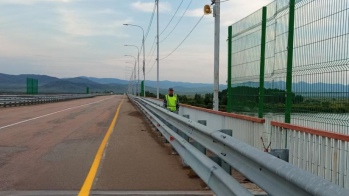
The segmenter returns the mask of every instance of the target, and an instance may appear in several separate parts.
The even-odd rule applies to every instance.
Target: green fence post
[[[142,81],[141,84],[141,95],[144,95],[144,81]]]
[[[290,0],[289,15],[289,21],[288,38],[287,57],[287,66],[286,85],[286,102],[285,119],[285,123],[290,123],[291,121],[292,99],[292,77],[293,57],[293,49],[294,29],[294,24],[295,4],[295,0]]]
[[[289,15],[289,25],[288,34],[287,61],[287,65],[286,86],[286,102],[285,119],[285,123],[291,123],[291,114],[293,97],[292,96],[292,75],[293,59],[294,29],[295,6],[295,0],[290,0]],[[285,137],[285,148],[287,148],[287,132],[286,130]]]
[[[260,76],[259,95],[259,109],[258,116],[259,118],[263,118],[264,108],[264,82],[265,64],[265,57],[266,39],[266,34],[267,16],[267,7],[263,7],[262,12],[262,20],[261,39],[261,47],[260,66]]]
[[[228,29],[228,75],[227,88],[228,92],[227,103],[227,112],[232,112],[232,72],[231,74],[232,70],[232,26],[229,26]]]

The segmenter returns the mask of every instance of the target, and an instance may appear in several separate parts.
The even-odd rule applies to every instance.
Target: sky
[[[138,76],[138,51],[136,47],[123,45],[134,45],[141,49],[142,42],[142,31],[139,27],[124,26],[125,23],[141,26],[144,30],[145,35],[145,71],[147,80],[157,80],[155,40],[157,30],[156,25],[157,18],[155,13],[152,24],[150,22],[154,7],[154,0],[0,0],[0,73],[13,74],[40,74],[63,78],[83,76],[105,78],[130,79],[135,60],[127,54],[136,57],[137,68],[136,72]],[[201,83],[213,83],[214,59],[214,18],[212,14],[203,16],[203,8],[205,4],[210,4],[211,0],[160,0],[159,11],[160,54],[159,79],[164,80]],[[220,84],[226,84],[227,76],[227,32],[228,26],[240,20],[264,6],[272,2],[272,0],[229,0],[221,3],[220,54]],[[142,81],[143,77],[142,67],[143,55],[141,50],[139,59],[140,65],[139,77]],[[185,42],[179,45],[185,38]]]

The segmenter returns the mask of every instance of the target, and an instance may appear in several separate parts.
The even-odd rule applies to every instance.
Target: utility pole
[[[142,39],[143,55],[143,76],[144,80],[143,85],[144,83],[144,89],[143,87],[144,92],[143,96],[145,97],[145,46],[144,42],[145,42],[144,34],[144,30],[141,26],[132,24],[124,24],[122,25],[128,26],[132,26],[140,28],[142,31]],[[139,61],[138,63],[138,87],[139,85]],[[139,58],[140,51],[138,47],[137,46],[138,52],[138,60]]]
[[[135,45],[126,45],[128,44],[124,45],[125,46],[129,46],[137,48],[137,52],[138,66],[138,81],[136,87],[137,85],[136,89],[137,87],[137,95],[136,93],[137,97],[139,95],[140,97],[140,93],[139,89],[140,91],[139,83],[140,85],[139,80],[139,56],[140,52],[139,48]],[[144,68],[144,65],[143,66]]]
[[[135,72],[134,76],[135,84],[135,96],[137,96],[137,74],[136,76],[137,72],[137,64],[135,60],[134,68],[134,72]]]
[[[144,31],[142,27],[143,35],[142,43],[143,45],[143,79],[144,77],[143,82],[143,96],[146,97],[145,92],[145,47],[144,40],[145,42],[144,37]]]
[[[159,59],[160,61],[159,56],[159,0],[156,0],[157,4],[157,99],[159,99]]]
[[[139,71],[139,51],[138,53],[138,75],[137,88],[137,96],[140,96],[140,84]]]
[[[213,10],[213,17],[215,17],[215,25],[214,29],[215,31],[215,35],[214,42],[215,40],[214,47],[214,89],[213,106],[213,110],[218,111],[219,109],[219,96],[218,98],[219,90],[219,56],[220,36],[220,0],[216,0],[212,2],[215,4]]]

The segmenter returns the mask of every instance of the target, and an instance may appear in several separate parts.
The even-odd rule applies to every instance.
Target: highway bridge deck
[[[99,97],[46,104],[42,105],[26,106],[11,108],[0,108],[0,195],[75,195],[84,189],[90,191],[91,195],[114,195],[130,193],[138,193],[147,191],[156,195],[167,192],[176,195],[180,194],[203,195],[211,194],[211,192],[203,190],[200,179],[192,179],[187,176],[187,170],[183,170],[178,156],[169,155],[167,149],[158,144],[150,134],[149,129],[138,112],[125,96],[105,96]],[[99,158],[98,154],[103,147],[103,140],[109,131],[110,134],[106,147]],[[109,128],[114,118],[117,117],[115,129]],[[118,116],[114,114],[120,105]],[[88,181],[92,182],[88,186]]]

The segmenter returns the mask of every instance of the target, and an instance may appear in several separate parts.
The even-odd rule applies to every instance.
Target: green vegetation
[[[292,108],[292,112],[297,113],[349,113],[349,100],[345,98],[311,97],[306,97],[292,93],[293,104]],[[232,88],[232,104],[234,112],[244,112],[257,113],[258,111],[259,89],[260,88],[241,86]],[[264,106],[264,113],[273,112],[284,112],[285,110],[286,93],[284,90],[274,89],[265,89]],[[187,95],[177,95],[181,103],[209,109],[213,108],[213,93],[208,93],[204,94],[196,94],[191,96]],[[227,88],[219,93],[220,106],[219,111],[226,111],[227,99]],[[146,94],[147,97],[156,97],[156,95],[147,91]],[[159,94],[160,99],[164,99],[165,95],[163,94]]]

